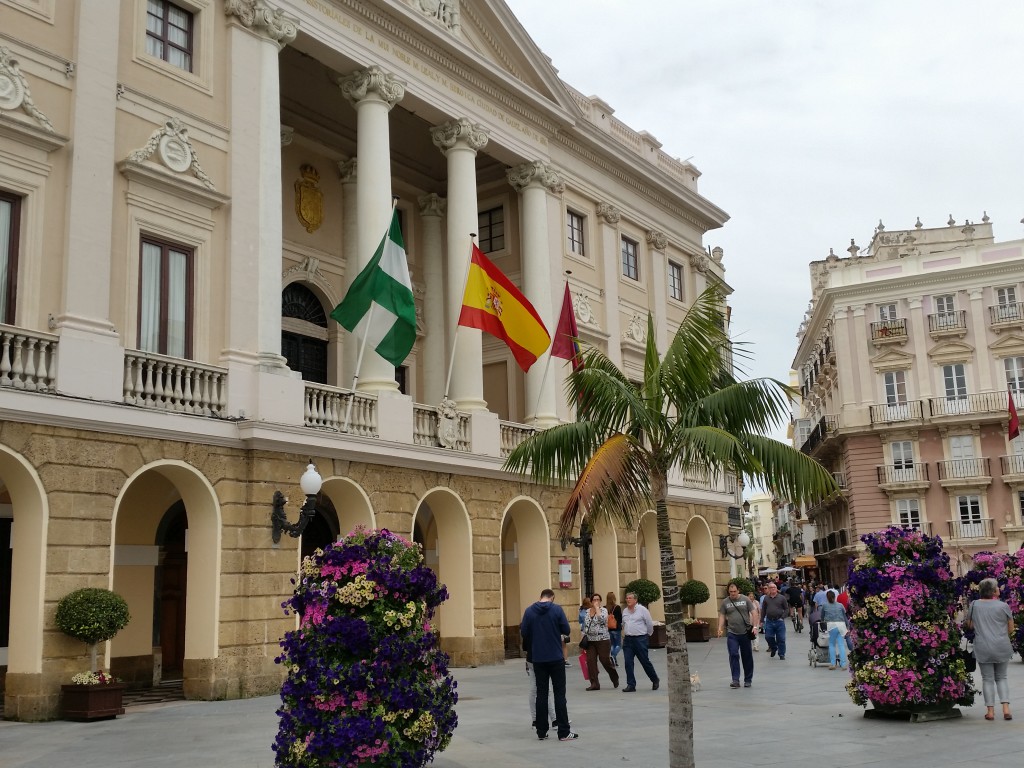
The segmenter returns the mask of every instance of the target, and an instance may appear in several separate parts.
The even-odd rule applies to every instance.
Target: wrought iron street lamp
[[[305,472],[300,479],[300,488],[307,498],[300,510],[300,517],[296,523],[289,523],[284,509],[287,499],[280,491],[275,491],[273,499],[272,524],[272,537],[274,543],[279,543],[283,531],[293,538],[299,538],[316,513],[316,498],[322,487],[322,477],[317,471],[315,466],[310,459]]]

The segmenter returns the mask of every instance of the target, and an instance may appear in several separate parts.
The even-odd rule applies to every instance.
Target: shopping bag
[[[582,672],[584,680],[589,682],[589,675],[587,662],[586,658],[586,654],[580,654],[578,658]]]

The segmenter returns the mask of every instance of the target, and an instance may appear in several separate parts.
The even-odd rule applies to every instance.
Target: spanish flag
[[[550,344],[550,337],[540,317],[529,301],[495,265],[473,243],[471,260],[458,325],[483,330],[504,341],[509,347],[518,364],[525,373]]]

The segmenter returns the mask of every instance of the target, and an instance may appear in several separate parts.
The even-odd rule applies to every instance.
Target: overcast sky
[[[620,0],[506,0],[514,13],[566,82],[585,94],[601,96],[630,127],[651,132],[670,155],[691,160],[702,173],[699,192],[732,216],[724,228],[706,233],[704,245],[725,249],[726,279],[735,290],[732,297],[734,338],[752,344],[747,376],[771,376],[786,382],[796,347],[795,335],[810,297],[807,263],[826,257],[830,247],[843,257],[852,237],[865,248],[880,218],[888,230],[912,228],[918,215],[926,226],[943,226],[948,219],[979,221],[987,210],[998,241],[1024,238],[1024,4],[1018,0]]]

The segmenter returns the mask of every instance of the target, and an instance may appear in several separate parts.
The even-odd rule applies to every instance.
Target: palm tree
[[[725,304],[720,289],[713,286],[700,295],[689,309],[662,359],[656,350],[653,320],[649,317],[642,381],[632,382],[603,352],[589,347],[582,353],[582,364],[567,377],[567,396],[577,411],[577,420],[534,434],[511,452],[505,469],[531,476],[537,483],[574,484],[560,519],[559,534],[565,541],[585,513],[593,523],[601,519],[631,529],[640,514],[655,507],[667,636],[670,765],[674,768],[694,767],[692,703],[688,659],[667,505],[670,468],[674,466],[687,474],[734,473],[750,480],[761,479],[792,501],[816,500],[836,491],[833,477],[808,456],[764,434],[788,418],[791,389],[773,379],[738,381],[732,369],[733,349],[725,331],[720,308]]]

